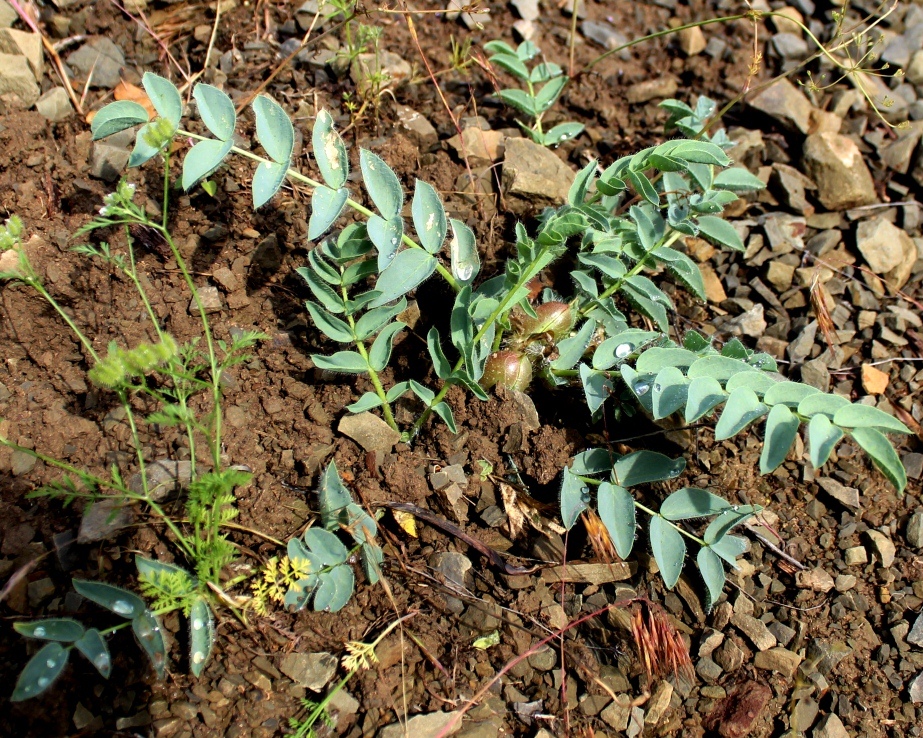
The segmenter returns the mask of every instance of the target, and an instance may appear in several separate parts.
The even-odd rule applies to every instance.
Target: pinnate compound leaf
[[[327,110],[323,109],[318,112],[312,133],[312,149],[323,179],[328,186],[333,189],[341,189],[346,182],[349,171],[349,164],[347,152],[339,133],[334,129],[333,118]]]
[[[769,408],[761,402],[754,391],[746,387],[742,387],[732,392],[729,396],[715,428],[715,441],[725,440],[739,433],[751,423],[768,412]]]
[[[212,85],[201,83],[196,85],[193,91],[193,96],[197,103],[199,115],[206,126],[217,138],[223,141],[228,141],[232,139],[235,131],[236,123],[236,112],[233,103],[227,94]]]
[[[290,119],[282,107],[267,95],[258,95],[252,104],[256,120],[256,137],[270,158],[284,169],[288,168],[294,147],[294,129]]]
[[[199,596],[192,605],[189,616],[190,650],[190,669],[196,677],[200,676],[211,653],[215,640],[215,633],[213,613],[205,597]]]
[[[318,491],[321,520],[324,527],[329,530],[337,528],[340,513],[353,501],[350,493],[343,483],[335,463],[331,461],[327,466],[321,478]]]
[[[697,555],[697,566],[706,585],[708,596],[706,609],[711,610],[723,591],[726,580],[724,565],[720,557],[708,547],[701,547]]]
[[[305,305],[316,327],[329,338],[340,343],[352,343],[355,339],[352,330],[348,324],[312,302],[306,301]]]
[[[809,457],[813,467],[818,470],[826,463],[833,449],[845,434],[840,428],[833,424],[826,414],[819,413],[810,418],[808,425]]]
[[[182,176],[182,186],[185,191],[189,191],[195,184],[207,177],[218,168],[233,146],[233,141],[204,140],[199,142],[188,151],[183,161]]]
[[[158,619],[150,610],[147,609],[132,619],[132,629],[139,643],[148,656],[158,678],[162,679],[165,672],[167,656],[165,643]]]
[[[126,619],[133,619],[147,610],[145,602],[137,595],[129,591],[116,586],[100,582],[74,579],[72,583],[76,591],[87,599]]]
[[[659,515],[655,515],[651,519],[649,530],[649,537],[653,554],[661,575],[668,589],[672,589],[676,585],[683,567],[686,551],[686,546],[683,536],[666,519]]]
[[[370,239],[378,251],[377,263],[379,272],[384,272],[393,262],[396,257],[403,235],[403,220],[398,216],[387,220],[377,215],[372,215],[369,219],[367,225],[367,231]]]
[[[764,439],[764,443],[760,459],[760,470],[762,474],[768,474],[782,464],[788,454],[797,435],[800,421],[785,404],[779,404],[772,407],[767,418]]]
[[[866,453],[878,468],[897,490],[902,495],[907,485],[907,474],[899,456],[885,435],[875,428],[867,427],[857,427],[850,431],[851,437]]]
[[[50,618],[28,622],[17,622],[12,625],[18,634],[31,638],[62,642],[76,642],[84,635],[85,629],[78,621],[67,618]]]
[[[560,495],[561,513],[562,520],[566,529],[570,530],[576,522],[581,513],[588,507],[590,497],[588,485],[566,467],[562,477],[562,483]]]
[[[767,389],[763,397],[763,402],[771,407],[780,404],[793,408],[798,408],[802,400],[809,396],[821,393],[818,389],[809,385],[796,382],[786,381],[775,383],[776,384]]]
[[[363,148],[360,152],[360,163],[364,184],[376,208],[385,220],[390,220],[399,216],[403,205],[404,194],[399,179],[392,169],[377,155]]]
[[[174,129],[179,126],[182,116],[183,105],[179,92],[171,81],[147,71],[142,78],[142,84],[154,108],[160,116],[170,122]]]
[[[287,171],[287,165],[265,161],[260,163],[255,171],[251,186],[252,188],[253,208],[258,209],[272,198],[279,189],[284,181]]]
[[[665,518],[672,521],[699,518],[718,514],[732,506],[726,500],[703,489],[691,487],[685,487],[674,492],[667,497],[662,504],[659,513]]]
[[[308,240],[315,240],[319,238],[330,228],[340,215],[349,197],[349,191],[345,188],[334,190],[324,186],[317,186],[312,194],[311,213],[308,228]]]
[[[341,351],[329,356],[319,355],[311,355],[311,359],[317,367],[323,370],[353,374],[364,374],[368,372],[369,368],[368,364],[364,358],[357,352],[351,351]]]
[[[148,123],[148,114],[144,107],[134,101],[124,100],[110,103],[96,113],[91,124],[92,140],[98,140],[109,136],[136,125]]]
[[[633,498],[628,490],[623,487],[604,481],[599,487],[597,493],[597,509],[599,516],[606,528],[619,556],[624,559],[629,556],[634,544],[636,533],[636,512]]]
[[[729,534],[725,534],[718,540],[710,544],[710,549],[736,570],[740,568],[737,562],[738,557],[744,553],[748,548],[748,544],[747,540],[741,537]]]
[[[725,246],[733,250],[742,252],[746,250],[738,232],[732,225],[722,218],[712,215],[701,215],[697,220],[697,224],[701,235],[708,239],[713,241],[720,245]]]
[[[383,371],[387,365],[390,359],[394,337],[407,325],[399,321],[396,321],[385,326],[378,335],[374,341],[369,353],[369,363],[373,369],[377,372]]]
[[[832,419],[834,424],[842,428],[872,428],[884,432],[890,432],[908,434],[912,433],[906,425],[893,416],[875,407],[861,404],[849,404],[837,410]]]
[[[614,478],[617,484],[626,487],[630,487],[646,483],[664,481],[678,477],[686,467],[686,461],[682,456],[674,459],[659,453],[645,450],[630,453],[616,460],[612,467]]]
[[[451,271],[456,280],[463,284],[470,284],[478,273],[480,269],[480,263],[474,233],[467,225],[456,219],[451,219],[451,223],[453,235],[450,245],[450,253]]]
[[[336,566],[345,562],[349,553],[347,549],[337,536],[328,530],[314,527],[307,530],[302,537],[304,543],[311,553],[315,555],[323,566]]]
[[[112,664],[109,650],[99,630],[93,628],[86,631],[82,638],[75,642],[74,646],[88,659],[104,678],[108,679],[111,673],[111,668]]]
[[[355,581],[353,572],[350,566],[343,564],[320,576],[320,582],[315,593],[313,606],[316,611],[331,612],[337,612],[347,604],[353,593]]]
[[[436,268],[437,260],[434,256],[420,249],[405,249],[396,256],[389,267],[380,275],[375,287],[381,294],[370,304],[373,308],[395,300],[416,287],[432,275]]]
[[[446,237],[448,225],[444,207],[435,189],[429,184],[418,179],[415,183],[415,189],[411,207],[414,226],[421,245],[429,252],[434,254],[439,251]]]
[[[69,651],[65,649],[57,642],[50,642],[41,648],[30,660],[26,665],[18,678],[16,686],[10,698],[11,702],[18,702],[35,697],[46,691],[61,674],[68,659]]]
[[[659,371],[654,381],[652,396],[652,408],[654,418],[659,420],[670,415],[686,405],[688,389],[688,381],[679,368],[667,366]]]

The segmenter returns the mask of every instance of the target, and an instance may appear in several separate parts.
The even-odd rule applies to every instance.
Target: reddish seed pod
[[[495,386],[501,386],[521,391],[526,390],[532,379],[532,365],[527,357],[519,353],[508,350],[501,350],[492,354],[488,357],[480,384],[485,389],[489,389]]]
[[[569,304],[558,301],[553,301],[537,306],[535,310],[537,317],[525,316],[520,320],[522,334],[527,336],[534,335],[549,335],[556,341],[566,337],[573,327],[575,320],[574,312]]]

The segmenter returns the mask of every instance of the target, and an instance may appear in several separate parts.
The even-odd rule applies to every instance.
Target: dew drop
[[[104,653],[99,653],[93,660],[94,665],[99,669],[104,669],[108,667],[110,662],[108,656]]]
[[[129,603],[121,600],[116,600],[112,605],[111,610],[117,614],[124,616],[129,616],[133,613],[134,609]]]
[[[567,140],[568,136],[567,134],[561,134],[559,138],[560,141],[564,141]]]
[[[732,505],[731,508],[734,512],[739,511],[740,507],[739,505]]]
[[[632,345],[628,343],[624,343],[617,346],[615,350],[615,356],[618,358],[625,358],[631,353],[632,349]]]
[[[391,245],[397,245],[398,241],[399,240],[395,237],[392,237],[390,240]]]
[[[47,668],[52,669],[56,667],[57,663],[55,659],[47,659],[46,664]]]
[[[37,686],[42,689],[48,686],[50,682],[49,678],[44,677],[40,677],[37,681]]]
[[[44,627],[39,626],[34,629],[33,633],[35,637],[41,638],[46,635],[46,631]]]
[[[200,619],[196,618],[198,619],[193,620],[192,625],[193,629],[196,630],[200,630],[204,627],[204,622]]]
[[[461,281],[466,281],[470,279],[473,273],[473,267],[469,265],[465,265],[463,266],[456,266],[455,273],[456,271],[456,277]]]
[[[635,384],[633,388],[634,392],[637,396],[641,396],[646,394],[650,389],[650,385],[646,382],[641,381]]]
[[[194,652],[192,659],[194,663],[198,664],[203,662],[206,656],[201,652]]]
[[[654,391],[657,392],[661,392],[662,388],[662,387],[659,383],[655,383],[654,387]]]

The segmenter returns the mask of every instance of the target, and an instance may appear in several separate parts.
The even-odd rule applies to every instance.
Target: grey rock
[[[37,83],[41,83],[44,70],[44,54],[41,36],[35,33],[11,29],[0,29],[0,52],[13,55],[20,55],[25,57]]]
[[[860,509],[860,495],[858,489],[846,486],[834,479],[830,478],[821,478],[816,481],[825,491],[835,499],[844,505],[852,509]]]
[[[107,142],[96,141],[93,146],[91,157],[90,172],[93,177],[109,182],[117,181],[126,168],[129,160],[130,152],[126,149]]]
[[[20,476],[29,472],[35,467],[37,460],[35,456],[24,451],[14,450],[11,455],[11,471],[14,476]]]
[[[528,21],[536,21],[539,17],[540,13],[538,0],[511,0],[511,4],[521,19]]]
[[[587,17],[587,12],[585,2],[585,0],[577,0],[576,9],[576,14],[579,20]],[[574,14],[573,1],[570,0],[566,3],[560,5],[562,11],[566,16],[570,17]]]
[[[923,454],[911,452],[907,453],[902,456],[902,461],[906,470],[908,478],[919,479],[923,476]]]
[[[710,683],[717,682],[720,678],[723,671],[721,666],[717,664],[714,660],[708,657],[702,657],[697,663],[695,669],[697,674],[705,681]]]
[[[439,552],[430,557],[429,561],[430,565],[444,576],[448,586],[461,592],[467,591],[471,583],[471,577],[469,573],[472,567],[472,563],[465,555],[455,552]],[[458,616],[464,609],[464,603],[459,598],[449,595],[445,595],[447,608]]]
[[[860,566],[868,563],[868,554],[866,549],[862,546],[848,547],[844,552],[844,560],[848,566]]]
[[[800,655],[781,647],[776,647],[759,652],[754,658],[754,666],[759,669],[776,672],[784,675],[790,678],[795,675],[795,671],[802,660]]]
[[[783,254],[795,251],[801,252],[804,248],[802,235],[805,231],[806,221],[804,216],[798,216],[782,213],[771,213],[766,215],[763,224],[764,231],[769,242],[771,251],[775,254]]]
[[[27,586],[27,596],[30,606],[37,607],[49,598],[55,593],[55,585],[52,579],[48,577],[44,577],[37,580],[29,582]]]
[[[852,650],[843,642],[830,642],[819,639],[813,639],[808,646],[805,657],[810,661],[815,662],[817,671],[826,677],[830,674],[843,659],[852,654]]]
[[[838,592],[845,592],[854,588],[858,581],[854,575],[846,574],[838,574],[835,580],[835,587]]]
[[[770,178],[770,184],[778,193],[784,203],[797,212],[804,213],[808,211],[813,211],[813,207],[808,202],[806,196],[806,190],[816,190],[816,186],[812,180],[795,168],[785,164],[775,163]]]
[[[519,42],[530,40],[534,41],[538,35],[538,31],[534,22],[518,19],[512,25],[512,30],[515,39]]]
[[[818,326],[816,321],[811,321],[788,346],[786,350],[792,363],[797,365],[803,362],[810,353],[814,344]]]
[[[83,79],[87,79],[91,73],[90,87],[111,89],[121,82],[121,70],[125,63],[125,59],[123,51],[107,37],[101,37],[85,44],[67,58],[68,64],[78,71]]]
[[[340,717],[344,716],[357,715],[360,705],[359,701],[344,689],[340,689],[331,696],[328,705],[329,711]]]
[[[580,28],[582,34],[588,39],[608,50],[611,50],[623,45],[628,42],[627,36],[607,23],[593,20],[586,20],[581,23]],[[619,58],[626,60],[631,58],[631,53],[630,49],[624,49],[618,53]]]
[[[656,725],[660,723],[665,713],[669,707],[674,690],[673,684],[666,680],[661,680],[647,704],[644,720],[645,725]]]
[[[677,79],[671,75],[661,75],[638,83],[629,87],[626,92],[626,100],[632,104],[638,104],[661,98],[669,98],[676,94],[678,87]]]
[[[363,448],[368,451],[379,451],[387,454],[400,440],[400,433],[389,426],[385,421],[369,412],[364,412],[356,415],[347,415],[342,418],[338,426],[339,432],[354,440]]]
[[[814,359],[804,363],[801,367],[800,373],[802,382],[818,389],[824,392],[828,392],[830,385],[830,373],[827,364],[821,359]]]
[[[796,574],[796,583],[798,587],[824,593],[829,592],[834,586],[834,581],[832,576],[825,570],[821,567],[815,567],[817,568],[800,571]]]
[[[751,615],[735,612],[731,618],[731,624],[733,625],[746,635],[749,640],[756,646],[759,651],[765,651],[774,647],[777,642],[775,637],[768,629],[764,623]]]
[[[923,547],[923,510],[916,510],[908,521],[905,532],[905,537],[909,546],[919,549]]]
[[[150,498],[156,502],[162,502],[177,495],[182,489],[186,489],[191,481],[192,471],[191,461],[164,459],[159,459],[147,463],[146,471],[147,488]],[[128,486],[131,491],[137,494],[144,494],[144,484],[140,473],[135,473],[129,478]]]
[[[191,299],[188,308],[189,315],[199,315],[199,302],[200,300],[202,308],[206,314],[212,314],[220,312],[223,306],[220,294],[216,286],[212,285],[206,285],[197,289],[199,300]]]
[[[807,41],[801,36],[793,33],[783,32],[772,35],[772,42],[774,50],[784,59],[801,59],[807,56],[810,51]]]
[[[906,68],[910,60],[913,49],[908,45],[907,40],[904,36],[899,34],[894,36],[887,44],[881,54],[881,61],[897,67]]]
[[[454,483],[463,487],[467,485],[467,477],[464,472],[464,468],[458,464],[455,464],[443,467],[438,471],[434,472],[430,475],[430,482],[435,490],[441,490]]]
[[[279,667],[280,671],[298,684],[315,692],[320,692],[330,681],[336,672],[338,661],[335,656],[327,652],[318,652],[316,653],[289,653],[284,656]]]
[[[781,646],[786,647],[796,635],[796,631],[783,623],[779,621],[774,621],[768,625],[769,631],[774,635]]]
[[[806,138],[802,152],[805,172],[817,184],[818,198],[823,206],[829,210],[842,210],[878,202],[873,180],[857,144],[851,139],[842,135],[828,132],[811,134]]]
[[[806,96],[792,83],[786,79],[782,79],[753,98],[749,103],[752,107],[772,117],[788,127],[796,129],[806,135],[809,130],[812,105]]]
[[[504,187],[512,211],[521,215],[526,213],[539,211],[547,205],[558,205],[566,201],[567,194],[574,177],[574,171],[552,151],[545,147],[524,138],[507,138],[506,143],[502,177]]]
[[[884,569],[890,567],[894,561],[896,554],[896,547],[889,537],[877,530],[870,530],[866,532],[871,542],[873,549],[878,556]]]
[[[889,287],[895,290],[904,286],[910,278],[914,263],[917,259],[917,250],[914,241],[903,229],[899,228],[883,217],[874,217],[862,221],[858,224],[856,239],[857,247],[873,272],[883,276]]]
[[[806,696],[796,700],[789,717],[789,724],[793,731],[797,731],[797,734],[802,734],[809,729],[816,719],[819,711],[819,707],[816,701]]]
[[[555,650],[549,646],[545,645],[527,658],[529,665],[538,672],[547,672],[553,670],[557,663],[557,654]]]
[[[459,711],[452,712],[440,712],[416,715],[407,720],[406,724],[394,723],[383,728],[377,733],[378,738],[404,738],[404,736],[413,736],[413,738],[435,738],[440,735],[453,735],[461,729],[462,722],[459,716]],[[455,720],[453,727],[446,732],[446,727]]]
[[[68,118],[73,112],[73,108],[69,97],[66,91],[63,87],[55,87],[42,95],[36,102],[36,109],[45,118],[53,122],[60,122]]]
[[[81,518],[77,539],[78,543],[85,544],[109,539],[119,531],[135,522],[135,515],[131,505],[127,505],[123,501],[114,499],[104,499],[93,503],[86,507]]]
[[[760,337],[767,328],[767,323],[764,316],[764,307],[762,303],[758,303],[742,314],[734,318],[723,325],[724,330],[733,335],[743,335],[753,337]]]
[[[40,97],[41,92],[28,62],[24,56],[0,53],[0,95],[6,95],[11,94],[16,96],[26,108],[31,107]]]
[[[923,612],[917,616],[917,617],[912,628],[906,637],[906,641],[913,645],[923,648]]]
[[[732,639],[728,639],[716,651],[714,655],[714,661],[721,666],[723,670],[729,673],[734,672],[742,666],[746,657],[744,650]]]
[[[393,52],[383,50],[376,53],[369,53],[359,54],[353,61],[350,68],[350,75],[361,95],[371,84],[371,76],[385,74],[387,80],[378,83],[378,89],[399,87],[409,80],[412,74],[412,68],[409,62]]]
[[[915,703],[915,704],[923,702],[923,671],[921,671],[909,685],[909,695],[911,702]]]
[[[923,85],[923,49],[914,52],[908,65],[905,69],[905,76],[908,81],[915,85]]]
[[[435,145],[438,141],[438,135],[436,130],[427,118],[409,106],[399,105],[396,110],[399,125],[419,140],[420,143],[427,149]]]
[[[617,731],[626,731],[631,713],[631,698],[625,694],[619,694],[600,714],[601,719],[612,728]]]
[[[828,714],[814,729],[812,733],[812,738],[851,738],[839,717],[835,714]]]

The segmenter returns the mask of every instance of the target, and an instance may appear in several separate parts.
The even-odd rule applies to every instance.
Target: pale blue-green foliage
[[[745,550],[745,540],[730,534],[731,529],[761,511],[760,507],[734,505],[706,490],[686,486],[670,494],[662,503],[659,511],[649,516],[648,541],[666,587],[672,588],[678,581],[686,559],[687,538],[701,546],[695,562],[707,588],[709,608],[718,599],[725,582],[724,562],[736,568],[736,557]],[[562,519],[568,530],[575,524],[580,514],[592,504],[591,488],[596,487],[596,509],[620,557],[627,558],[632,552],[636,538],[637,521],[636,508],[641,508],[629,489],[638,485],[668,481],[679,476],[685,468],[684,458],[672,459],[656,452],[639,451],[623,456],[601,449],[590,449],[575,456],[564,470],[561,492]],[[690,535],[678,522],[711,518],[701,537]]]
[[[34,655],[21,672],[11,698],[15,702],[33,698],[45,692],[62,673],[74,648],[83,654],[105,679],[111,674],[112,659],[103,636],[96,628],[87,629],[76,620],[64,618],[52,618],[24,623],[14,623],[14,629],[25,637],[50,641]],[[73,580],[74,587],[79,594],[131,623],[132,628],[160,678],[162,678],[166,664],[166,648],[157,619],[142,599],[132,592],[107,583],[79,580]]]
[[[287,553],[290,560],[307,564],[308,575],[290,586],[284,601],[286,606],[298,610],[304,609],[310,601],[316,611],[336,612],[346,605],[354,592],[355,580],[349,558],[351,552],[333,531],[348,531],[359,552],[367,579],[373,584],[379,581],[383,552],[374,540],[378,530],[376,521],[354,502],[350,493],[343,483],[335,464],[331,462],[322,475],[318,490],[322,527],[308,529],[301,538],[293,538],[288,541]]]
[[[484,44],[484,50],[491,54],[489,61],[512,75],[526,88],[500,90],[498,95],[503,102],[532,118],[532,125],[519,124],[525,133],[534,141],[546,146],[557,145],[575,137],[584,130],[584,124],[573,122],[559,123],[547,131],[543,131],[540,124],[541,118],[557,101],[569,80],[560,65],[542,60],[530,68],[526,65],[541,53],[533,41],[524,41],[515,49],[501,41],[492,41]]]

